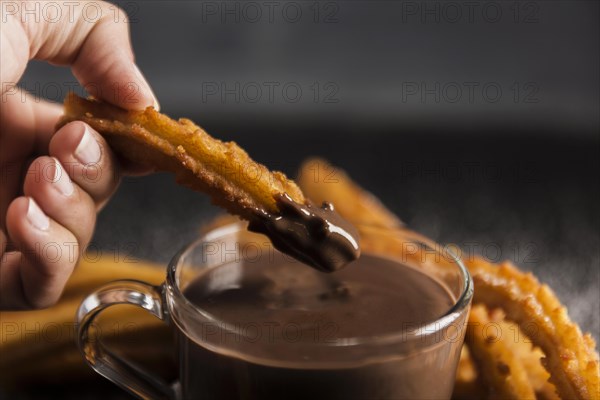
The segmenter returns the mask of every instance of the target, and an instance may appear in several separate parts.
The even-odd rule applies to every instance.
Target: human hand
[[[2,87],[0,120],[0,309],[46,308],[57,301],[82,252],[92,238],[97,212],[114,192],[120,180],[121,168],[106,142],[98,133],[82,122],[71,122],[55,132],[55,125],[62,112],[61,106],[36,99],[15,87],[30,60],[36,59],[59,65],[69,65],[75,77],[92,95],[126,109],[143,109],[148,106],[158,106],[152,91],[135,64],[130,42],[126,14],[114,5],[100,1],[52,2],[58,8],[44,12],[45,1],[2,2],[2,19],[0,41],[0,80]],[[92,5],[97,18],[89,18]]]

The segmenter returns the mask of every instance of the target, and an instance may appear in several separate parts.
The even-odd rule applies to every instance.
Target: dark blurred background
[[[357,181],[377,195],[411,227],[443,243],[454,243],[496,261],[510,259],[552,286],[579,324],[599,339],[600,270],[599,97],[599,3],[595,1],[524,1],[467,2],[361,1],[226,2],[176,1],[117,2],[130,14],[132,40],[139,65],[153,87],[164,112],[174,117],[187,116],[221,139],[235,140],[260,162],[293,175],[303,158],[317,154],[346,169]],[[219,212],[203,195],[178,187],[170,176],[156,175],[142,178],[127,178],[100,216],[93,245],[95,250],[166,262],[179,247],[192,239],[202,224]],[[68,70],[32,62],[21,85],[45,97],[61,101],[74,79]]]

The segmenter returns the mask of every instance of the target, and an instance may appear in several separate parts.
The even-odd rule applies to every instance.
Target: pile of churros
[[[475,291],[465,345],[458,370],[454,399],[600,399],[600,378],[598,354],[595,348],[596,344],[590,334],[583,334],[577,324],[571,321],[566,310],[549,287],[540,283],[532,274],[523,272],[509,262],[498,265],[492,264],[479,257],[463,260],[474,280]],[[368,192],[362,189],[342,171],[336,169],[323,160],[308,160],[301,169],[299,183],[306,196],[316,201],[326,200],[338,205],[337,211],[352,222],[383,221],[383,227],[396,228],[398,224],[397,219],[388,219],[390,212]],[[394,237],[378,237],[377,241],[368,241],[368,232],[362,232],[362,249],[393,253],[399,247],[394,245]],[[327,183],[309,178],[317,166],[321,169],[335,171],[335,183]],[[482,329],[493,325],[494,329]]]
[[[325,201],[333,203],[338,213],[361,229],[361,247],[366,251],[393,254],[398,248],[394,234],[371,241],[367,226],[388,229],[392,232],[408,228],[374,196],[359,186],[344,172],[319,159],[308,160],[301,167],[297,184],[284,176],[252,161],[245,152],[234,143],[225,143],[211,137],[189,120],[174,121],[150,108],[140,112],[124,111],[97,101],[81,99],[71,94],[66,100],[63,124],[73,120],[85,121],[105,136],[119,155],[156,169],[174,172],[181,183],[210,194],[215,202],[234,214],[247,219],[258,209],[277,213],[276,196],[286,194],[299,203],[311,200],[317,204]],[[465,342],[458,368],[453,399],[600,399],[598,354],[592,337],[581,332],[550,288],[508,262],[497,265],[477,257],[463,260],[474,280],[475,292]],[[84,261],[70,280],[61,302],[55,307],[42,311],[1,313],[0,360],[0,378],[5,385],[34,378],[52,379],[49,375],[55,374],[65,380],[95,379],[80,357],[73,340],[72,321],[77,306],[84,294],[110,280],[132,278],[158,284],[164,279],[164,269],[150,264],[126,264],[107,259],[93,262]],[[168,338],[167,327],[143,312],[125,308],[116,310],[120,315],[117,321],[132,321],[131,329],[110,330],[110,320],[106,328],[116,344],[131,341],[122,349],[136,355],[139,362],[162,368],[165,376],[172,372],[172,348],[155,346],[158,337]],[[334,180],[315,179],[315,168],[328,171],[335,176]],[[250,165],[260,172],[252,179],[244,178],[240,171]],[[211,228],[230,222],[230,217],[216,219]],[[141,333],[145,340],[131,340]]]

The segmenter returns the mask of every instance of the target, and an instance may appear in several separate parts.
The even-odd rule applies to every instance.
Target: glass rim
[[[397,331],[380,335],[333,339],[327,342],[303,342],[298,344],[309,347],[333,347],[367,345],[378,345],[422,339],[427,336],[437,334],[452,325],[470,305],[474,290],[473,280],[468,270],[460,259],[449,249],[446,254],[459,270],[462,287],[460,294],[449,309],[442,315],[434,320],[419,324],[415,324],[413,329]],[[193,313],[210,323],[215,323],[221,326],[229,326],[227,322],[193,304],[182,292],[177,274],[182,259],[201,243],[220,238],[236,233],[246,228],[245,223],[241,221],[214,228],[203,233],[194,240],[185,245],[173,256],[168,264],[166,282],[167,290],[178,302],[177,307]],[[408,242],[424,245],[432,249],[437,255],[442,253],[434,248],[436,243],[421,235],[405,229],[391,228],[361,224],[357,226],[376,229],[386,233],[398,232],[408,239]],[[400,263],[394,256],[387,257],[376,252],[363,252],[379,258],[387,258]],[[177,323],[175,316],[171,315],[177,325],[183,330],[182,326]],[[170,300],[166,303],[171,305]]]

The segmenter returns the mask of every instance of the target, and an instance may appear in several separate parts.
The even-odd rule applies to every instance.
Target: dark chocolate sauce
[[[256,210],[255,218],[250,221],[248,229],[255,232],[262,233],[269,237],[275,248],[318,270],[325,272],[332,272],[340,269],[350,262],[356,260],[361,255],[358,240],[359,236],[355,227],[341,217],[334,209],[333,205],[326,202],[320,207],[310,203],[300,204],[292,200],[286,193],[275,197],[280,214],[271,214],[261,210]]]
[[[208,324],[196,325],[197,330],[178,334],[183,399],[306,400],[310,399],[353,400],[378,399],[449,399],[454,381],[456,364],[462,343],[456,331],[464,333],[462,318],[433,335],[435,343],[426,349],[408,352],[402,339],[392,347],[388,345],[389,354],[382,353],[380,347],[342,346],[336,356],[327,353],[339,343],[400,333],[433,321],[445,314],[456,300],[441,282],[423,272],[392,260],[365,254],[342,270],[332,274],[325,274],[313,269],[299,267],[299,263],[278,253],[263,253],[261,258],[225,264],[209,270],[188,284],[183,293],[190,302],[216,319]],[[420,349],[424,342],[419,339],[414,344]],[[338,366],[328,365],[330,360],[338,362]],[[368,362],[360,361],[370,356],[374,357]],[[399,357],[405,351],[408,355]]]

